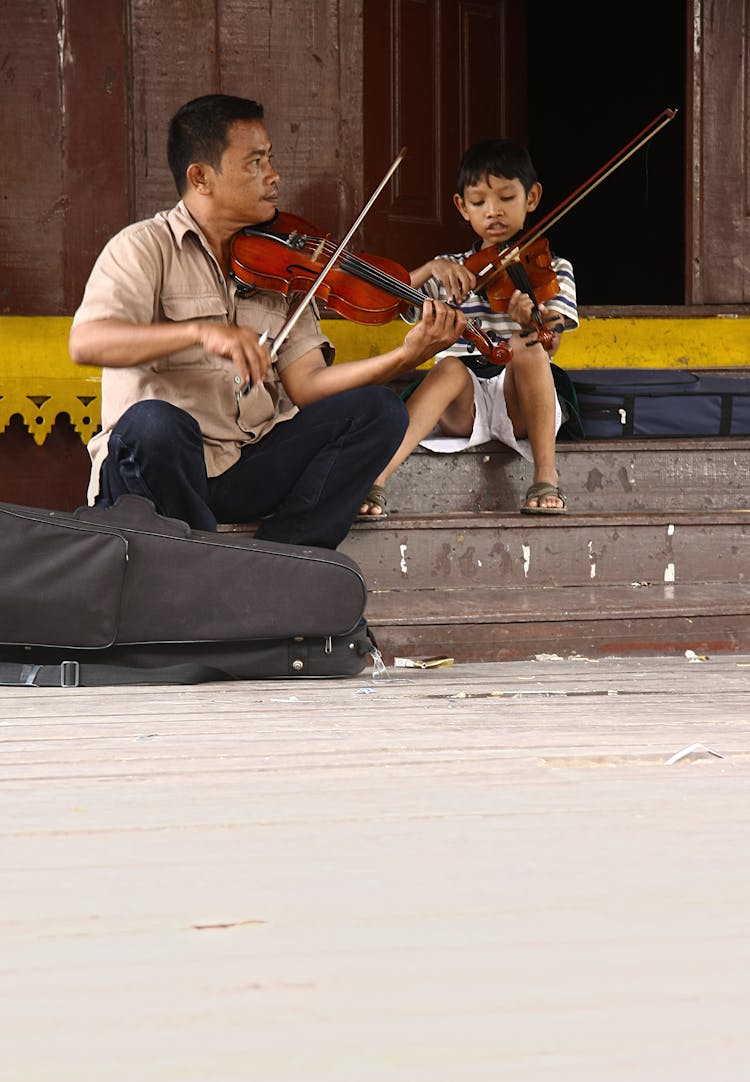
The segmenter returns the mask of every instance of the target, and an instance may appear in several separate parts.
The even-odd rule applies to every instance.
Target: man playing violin
[[[534,335],[532,296],[519,290],[512,290],[506,311],[494,311],[485,293],[472,293],[478,278],[464,263],[477,252],[494,247],[503,250],[524,227],[527,215],[538,207],[542,191],[527,149],[505,139],[489,139],[476,144],[466,152],[459,167],[454,202],[461,216],[470,224],[478,239],[468,252],[432,259],[411,273],[412,285],[421,287],[426,294],[460,304],[468,319],[481,323],[482,329],[508,342],[513,356],[504,368],[476,363],[468,355],[467,342],[458,341],[444,352],[408,399],[409,427],[400,449],[377,480],[361,509],[360,517],[376,518],[385,512],[385,481],[420,442],[433,451],[456,451],[495,439],[502,442],[533,462],[533,482],[527,491],[521,512],[535,514],[560,514],[566,509],[556,467],[555,440],[563,418],[550,363],[559,346],[561,330],[578,326],[575,285],[570,262],[554,256],[551,262],[560,292],[537,308],[546,329],[552,331],[546,351]],[[437,424],[439,435],[430,436]]]
[[[92,465],[88,501],[108,507],[122,494],[135,493],[151,500],[159,513],[186,521],[194,529],[215,530],[218,521],[261,522],[257,536],[273,541],[335,548],[344,538],[372,482],[402,441],[409,419],[402,401],[385,384],[403,370],[412,368],[458,339],[466,320],[461,313],[438,300],[424,306],[422,318],[396,350],[352,364],[331,365],[334,350],[321,331],[315,307],[311,303],[281,345],[273,363],[263,334],[273,341],[297,299],[263,289],[242,297],[228,273],[232,237],[243,227],[268,221],[276,211],[279,180],[259,103],[218,93],[190,101],[173,116],[168,135],[168,160],[181,199],[174,208],[127,227],[108,242],[94,266],[72,326],[69,347],[74,362],[102,366],[102,430],[89,443]]]

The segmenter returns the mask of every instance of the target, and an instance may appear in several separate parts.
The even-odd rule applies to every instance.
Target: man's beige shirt
[[[263,331],[275,338],[289,313],[289,297],[261,290],[247,298],[239,297],[234,282],[227,281],[198,227],[181,201],[171,210],[125,228],[108,242],[95,264],[72,325],[103,319],[118,319],[142,324],[201,319],[250,327],[260,335]],[[183,409],[194,417],[202,430],[208,476],[217,476],[238,461],[242,446],[258,441],[278,423],[292,418],[297,412],[276,374],[270,370],[263,384],[254,386],[246,396],[237,396],[236,371],[231,361],[194,346],[137,366],[102,368],[102,430],[88,444],[93,467],[87,499],[92,503],[99,490],[99,475],[112,427],[127,408],[144,399],[164,399]],[[320,329],[316,311],[311,307],[306,311],[280,349],[276,362],[277,374],[312,349],[321,348],[328,363],[333,360],[333,348]]]

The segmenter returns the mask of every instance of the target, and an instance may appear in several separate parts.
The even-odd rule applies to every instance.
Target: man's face
[[[231,222],[236,229],[266,221],[272,218],[277,208],[279,176],[272,163],[270,138],[264,124],[260,120],[234,121],[228,130],[228,144],[223,153],[219,170],[210,169],[214,209]]]

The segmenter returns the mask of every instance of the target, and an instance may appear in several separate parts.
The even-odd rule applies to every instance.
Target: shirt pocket
[[[213,321],[219,323],[228,323],[228,315],[225,302],[219,296],[211,294],[197,296],[163,295],[160,300],[164,321],[177,323],[200,319]],[[201,367],[214,370],[231,368],[231,362],[217,355],[208,353],[198,344],[167,355],[153,362],[151,367],[156,372],[176,369]]]

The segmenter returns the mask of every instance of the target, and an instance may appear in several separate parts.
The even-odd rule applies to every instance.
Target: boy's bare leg
[[[411,453],[423,438],[427,436],[439,421],[443,433],[451,436],[470,435],[474,421],[474,399],[473,384],[467,368],[456,358],[446,357],[430,371],[414,392],[409,397],[406,404],[409,415],[409,424],[402,443],[385,469],[372,484],[383,486],[399,466]],[[376,517],[382,513],[382,507],[365,501],[359,513]]]
[[[559,479],[556,467],[555,438],[556,393],[548,356],[539,343],[527,347],[525,340],[515,335],[511,340],[513,356],[507,367],[504,386],[507,411],[517,438],[528,437],[531,446],[534,468],[534,482],[545,482],[558,487]],[[555,495],[547,495],[538,500],[533,497],[527,506],[555,509],[563,509],[563,501]]]

